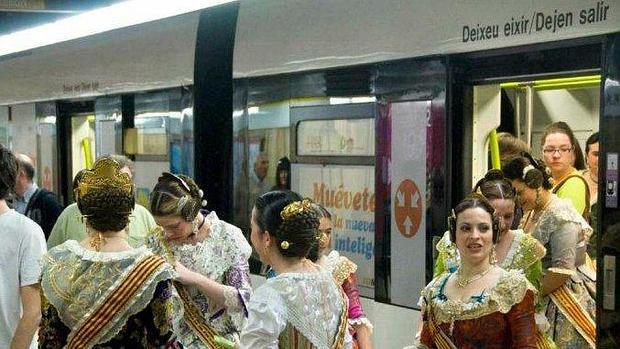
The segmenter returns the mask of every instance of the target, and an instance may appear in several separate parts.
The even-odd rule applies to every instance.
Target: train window
[[[193,115],[191,109],[191,91],[181,88],[136,94],[134,98],[134,108],[135,114],[134,123],[135,127],[126,131],[125,138],[125,152],[135,155],[136,182],[137,201],[143,205],[148,204],[148,197],[161,172],[168,171],[192,175],[193,171],[193,152],[186,153],[182,150],[193,147]]]
[[[121,152],[122,144],[122,123],[121,100],[121,96],[112,96],[110,97],[100,97],[95,100],[95,114],[96,156],[98,157],[109,154],[117,154]]]
[[[374,132],[374,119],[337,119],[333,120],[313,120],[301,121],[297,128],[297,154],[303,156],[374,156],[375,151]]]
[[[296,150],[292,155],[294,162],[292,167],[291,182],[292,189],[320,204],[331,213],[333,226],[331,242],[331,248],[346,256],[357,264],[358,282],[362,296],[373,298],[375,283],[375,170],[374,166],[375,144],[375,103],[370,103],[309,106],[296,106],[291,109],[291,129],[295,130],[292,141]]]

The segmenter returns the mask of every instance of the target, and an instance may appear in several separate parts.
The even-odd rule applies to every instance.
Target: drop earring
[[[496,265],[498,261],[497,260],[496,253],[496,249],[495,245],[493,245],[491,251],[491,252],[489,256],[489,261],[491,265]]]

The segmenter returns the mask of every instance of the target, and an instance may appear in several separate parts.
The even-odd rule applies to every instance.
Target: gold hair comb
[[[129,175],[120,171],[121,167],[119,163],[111,158],[105,157],[96,161],[92,170],[85,171],[80,181],[77,189],[78,193],[78,196],[84,196],[92,192],[107,191],[111,188],[118,188],[127,193],[133,193],[133,183]]]
[[[288,205],[281,211],[280,215],[283,220],[287,220],[305,211],[309,210],[313,210],[311,200],[305,199],[301,201],[297,201],[293,202]]]

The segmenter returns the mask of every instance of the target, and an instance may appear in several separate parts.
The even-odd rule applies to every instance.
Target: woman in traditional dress
[[[321,205],[314,203],[313,205],[319,215],[319,243],[311,251],[308,257],[310,260],[317,263],[331,272],[338,284],[340,284],[348,299],[349,306],[348,311],[348,320],[353,338],[353,347],[360,349],[372,349],[372,344],[371,335],[373,326],[366,316],[360,300],[356,272],[358,266],[346,257],[341,255],[334,249],[330,253],[332,225],[331,214]]]
[[[256,290],[248,306],[249,316],[241,334],[241,348],[246,349],[260,348],[265,349],[330,349],[351,348],[351,339],[348,330],[346,297],[329,272],[306,259],[311,248],[316,244],[319,237],[319,220],[316,211],[309,201],[295,201],[296,194],[284,191],[275,191],[260,195],[252,211],[251,224],[252,228],[251,240],[263,263],[270,264],[278,276],[269,279]]]
[[[247,315],[246,305],[251,295],[248,260],[251,253],[251,248],[239,228],[219,219],[214,211],[208,212],[200,208],[206,204],[203,199],[203,193],[192,179],[186,176],[163,173],[151,194],[150,209],[157,223],[161,228],[151,232],[146,242],[157,253],[166,256],[170,259],[179,275],[176,284],[185,308],[185,315],[178,333],[178,340],[187,348],[218,348],[217,337],[222,337],[233,342],[238,340],[238,334]]]
[[[491,170],[474,186],[474,192],[479,191],[495,209],[495,215],[499,218],[500,226],[500,231],[495,249],[497,264],[505,270],[519,270],[523,272],[530,283],[539,290],[542,276],[542,265],[541,260],[546,254],[545,248],[532,236],[524,233],[522,229],[510,230],[513,222],[516,203],[515,191],[511,183],[500,170]],[[449,230],[437,244],[438,257],[435,265],[434,276],[436,277],[446,272],[455,272],[461,263],[457,247],[450,238]],[[537,314],[536,319],[538,331],[537,344],[538,348],[555,348],[555,346],[544,332],[548,327],[548,322],[544,314]]]
[[[517,349],[536,348],[535,321],[534,315],[535,289],[520,270],[515,269],[507,271],[495,265],[495,245],[498,241],[500,230],[499,220],[494,215],[495,209],[483,196],[473,194],[456,206],[449,220],[450,239],[455,242],[460,258],[460,263],[457,271],[444,273],[432,280],[422,291],[420,303],[422,309],[423,325],[418,348],[512,348]]]
[[[570,201],[559,198],[550,192],[552,185],[544,166],[527,154],[526,157],[519,157],[514,159],[504,167],[503,171],[515,188],[521,204],[526,214],[522,226],[525,232],[531,235],[542,243],[548,251],[546,256],[542,259],[544,274],[541,284],[541,302],[551,326],[547,332],[558,347],[564,349],[595,347],[595,303],[588,289],[585,272],[578,272],[585,262],[585,248],[591,229],[585,220],[575,209]]]
[[[496,248],[496,257],[498,265],[506,270],[517,269],[522,270],[530,282],[538,288],[542,274],[542,267],[541,260],[546,252],[543,246],[533,237],[524,233],[522,229],[510,230],[513,222],[516,203],[515,198],[515,191],[510,181],[506,179],[500,170],[491,170],[474,186],[474,192],[478,191],[491,203],[500,222],[500,231]],[[449,230],[438,243],[436,247],[438,252],[434,273],[435,278],[445,272],[453,272],[457,270],[460,263],[458,250],[450,238]]]
[[[70,240],[50,250],[43,260],[43,271],[41,285],[43,293],[43,318],[39,333],[39,348],[173,348],[178,346],[173,339],[173,326],[179,323],[183,309],[171,283],[175,274],[173,267],[144,247],[134,249],[128,244],[125,230],[134,206],[134,188],[130,177],[121,171],[119,164],[107,156],[95,162],[93,170],[85,171],[76,191],[77,202],[89,235],[80,242]]]

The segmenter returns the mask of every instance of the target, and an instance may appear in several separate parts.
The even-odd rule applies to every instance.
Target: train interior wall
[[[585,141],[592,133],[598,131],[600,106],[600,86],[592,87],[560,88],[551,90],[533,91],[533,124],[531,137],[532,151],[536,157],[541,158],[540,141],[545,127],[553,122],[564,121],[570,125],[583,150],[585,150]],[[519,92],[515,89],[504,89],[510,101],[513,110],[526,110],[526,102],[524,98],[519,99],[520,106],[516,109],[517,99],[515,95]],[[515,115],[515,122],[521,122],[521,131],[520,138],[526,140],[527,136],[525,129],[526,121],[524,112],[519,115]]]

